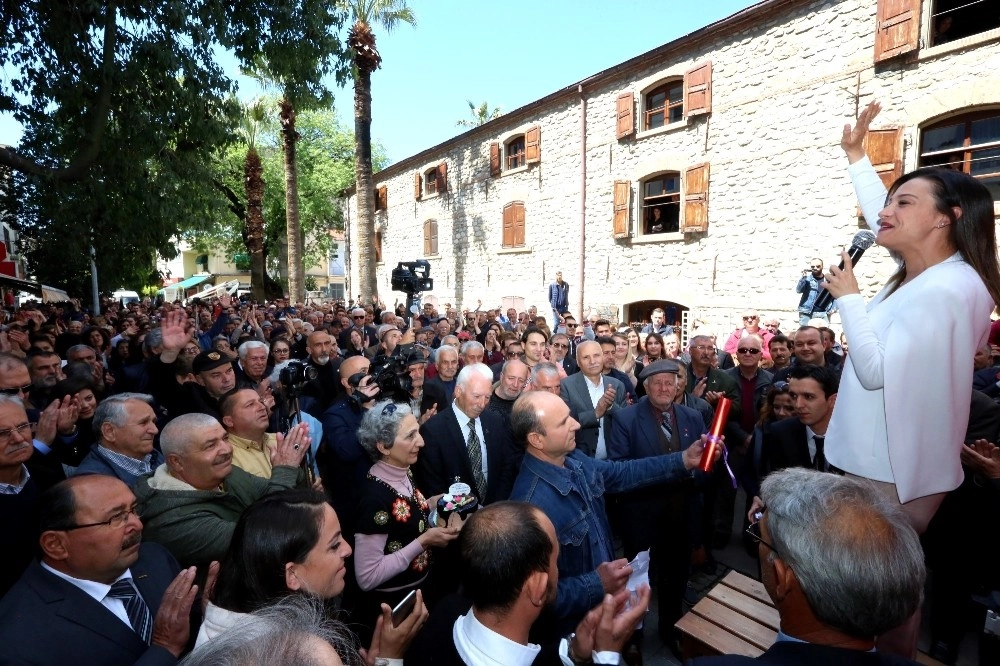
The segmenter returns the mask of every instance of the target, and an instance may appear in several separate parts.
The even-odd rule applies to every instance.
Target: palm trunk
[[[293,303],[304,302],[304,293],[302,240],[298,204],[296,153],[296,143],[299,137],[295,129],[296,114],[288,98],[283,98],[279,103],[283,143],[286,203],[286,213],[288,256],[288,295]]]
[[[265,300],[266,288],[265,282],[264,225],[262,206],[264,183],[262,176],[263,169],[260,157],[256,148],[250,147],[246,156],[245,173],[245,187],[247,200],[246,229],[245,243],[250,256],[252,298],[262,304]]]
[[[376,266],[376,258],[374,246],[375,232],[375,220],[371,146],[371,72],[358,66],[355,82],[354,113],[355,119],[355,144],[357,211],[357,243],[359,250],[358,264],[359,280],[356,291],[366,300],[377,295]]]

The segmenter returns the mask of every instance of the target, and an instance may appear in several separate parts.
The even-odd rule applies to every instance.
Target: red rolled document
[[[714,418],[707,437],[707,442],[702,455],[699,465],[699,469],[704,472],[711,472],[714,464],[716,452],[722,444],[722,436],[732,403],[731,400],[725,397],[720,397],[716,406]]]

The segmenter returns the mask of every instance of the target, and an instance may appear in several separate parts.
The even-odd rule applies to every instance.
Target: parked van
[[[141,300],[138,292],[120,289],[113,293],[112,297],[119,302],[123,306],[127,307],[131,302],[138,302]]]

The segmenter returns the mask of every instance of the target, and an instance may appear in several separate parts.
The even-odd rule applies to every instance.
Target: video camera
[[[396,268],[391,271],[391,288],[395,291],[399,291],[411,295],[433,289],[433,280],[429,277],[430,265],[426,260],[418,260],[411,262],[399,262]]]
[[[318,372],[316,368],[300,360],[292,360],[283,368],[279,371],[279,381],[286,388],[290,394],[296,395],[300,393],[303,387],[318,376]]]
[[[356,373],[348,378],[349,385],[358,388],[365,377],[370,377],[369,386],[374,385],[379,388],[378,397],[400,403],[406,403],[410,401],[413,385],[408,366],[415,362],[423,362],[427,358],[421,346],[413,344],[398,345],[389,356],[380,354],[373,359],[367,373],[363,372]],[[360,409],[362,403],[372,399],[356,390],[350,395],[350,401],[355,407]]]

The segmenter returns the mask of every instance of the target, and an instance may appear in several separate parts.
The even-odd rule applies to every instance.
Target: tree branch
[[[22,156],[10,148],[0,147],[0,164],[21,172],[60,181],[75,181],[83,179],[98,156],[103,140],[111,105],[112,79],[115,67],[115,53],[117,41],[116,0],[109,0],[104,24],[103,57],[100,86],[95,104],[91,112],[90,125],[84,139],[84,145],[75,155],[68,166],[58,169],[45,166],[31,159]]]
[[[228,185],[213,177],[212,182],[214,187],[223,193],[229,203],[227,208],[242,222],[246,223],[246,208],[242,200]]]

